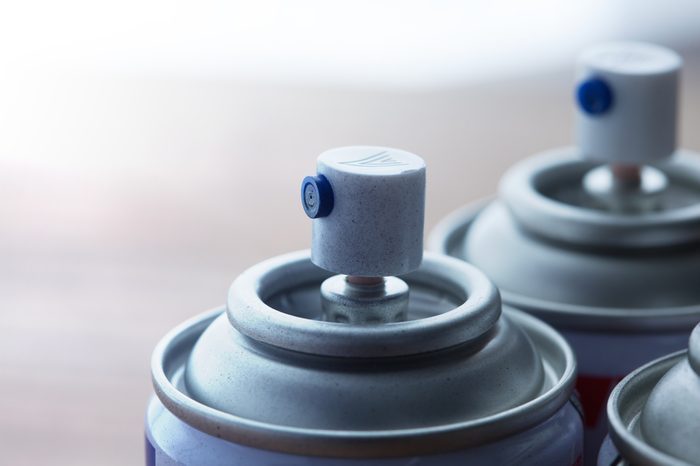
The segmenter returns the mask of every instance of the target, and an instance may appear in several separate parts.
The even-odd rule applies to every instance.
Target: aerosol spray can
[[[636,465],[663,466],[700,465],[700,444],[698,436],[700,432],[700,324],[691,333],[688,350],[675,353],[656,360],[640,368],[622,380],[614,389],[607,405],[610,433],[602,446],[598,460],[598,466],[625,466]]]
[[[578,62],[576,81],[577,119],[577,147],[558,149],[527,159],[511,168],[501,181],[499,199],[469,206],[444,220],[431,235],[431,249],[469,261],[487,274],[499,286],[505,303],[541,318],[562,332],[575,351],[579,366],[578,388],[585,414],[585,464],[594,464],[598,447],[606,431],[604,403],[615,384],[633,369],[657,357],[684,348],[691,330],[700,319],[700,157],[676,149],[677,94],[681,57],[667,49],[644,43],[613,43],[594,47],[583,53]]]
[[[422,251],[425,169],[422,158],[400,150],[372,147],[346,147],[325,152],[318,158],[317,175],[303,179],[301,199],[306,213],[313,218],[312,251],[293,253],[265,261],[240,274],[231,287],[226,308],[201,315],[173,330],[159,343],[153,355],[152,372],[155,394],[146,413],[147,465],[173,465],[331,465],[565,465],[581,463],[582,422],[570,399],[575,379],[575,361],[572,350],[558,333],[536,318],[514,310],[502,310],[498,290],[480,271],[462,261]]]

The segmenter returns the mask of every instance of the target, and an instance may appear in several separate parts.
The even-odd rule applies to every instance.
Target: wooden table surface
[[[500,175],[513,162],[541,150],[572,143],[571,74],[564,72],[455,88],[416,92],[371,91],[255,85],[215,80],[102,76],[21,76],[0,92],[0,435],[0,465],[141,465],[144,409],[150,395],[149,362],[151,350],[162,335],[180,321],[224,302],[229,283],[245,268],[271,255],[309,247],[310,223],[299,206],[298,185],[303,176],[314,173],[315,156],[329,147],[356,144],[392,145],[423,155],[428,165],[426,233],[444,215],[463,204],[494,192]],[[700,60],[689,56],[683,82],[682,141],[685,147],[700,149]]]

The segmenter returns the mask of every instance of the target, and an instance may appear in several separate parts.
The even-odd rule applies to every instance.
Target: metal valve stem
[[[404,321],[407,317],[409,290],[408,285],[402,280],[396,277],[369,277],[346,275],[336,275],[325,280],[321,286],[322,307],[325,320],[333,322],[367,325]]]
[[[609,164],[598,167],[585,174],[583,181],[585,191],[597,207],[611,212],[635,214],[657,210],[662,207],[663,195],[668,185],[668,180],[665,174],[654,167],[642,165],[622,164]]]

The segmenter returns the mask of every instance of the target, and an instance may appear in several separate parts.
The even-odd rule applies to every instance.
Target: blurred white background
[[[615,38],[645,39],[680,46],[697,39],[700,16],[700,3],[693,0],[681,0],[640,2],[632,0],[464,0],[420,1],[416,0],[350,1],[299,0],[213,1],[125,1],[108,3],[85,0],[59,2],[47,1],[5,2],[0,19],[0,50],[6,74],[44,69],[86,72],[100,70],[124,74],[229,78],[328,85],[387,87],[391,89],[459,85],[479,80],[525,73],[530,74],[566,64],[581,47],[589,42]]]
[[[300,178],[313,172],[315,156],[329,147],[353,144],[390,145],[416,152],[428,161],[427,229],[457,206],[494,192],[501,173],[515,161],[534,152],[570,143],[572,64],[579,50],[590,43],[611,39],[649,40],[676,48],[687,59],[683,85],[682,144],[699,150],[700,146],[700,32],[700,2],[689,0],[646,2],[626,0],[319,1],[131,1],[0,2],[0,413],[0,449],[3,464],[118,465],[142,463],[143,410],[150,392],[149,355],[158,338],[179,321],[224,301],[228,284],[242,269],[270,255],[307,247],[310,225],[297,202]]]

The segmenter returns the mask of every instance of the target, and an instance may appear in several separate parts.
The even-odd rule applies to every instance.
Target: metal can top
[[[700,288],[696,285],[700,272],[700,158],[688,152],[680,152],[671,160],[656,167],[669,179],[664,204],[657,210],[636,214],[628,214],[603,210],[587,203],[582,178],[597,164],[583,159],[577,148],[563,148],[531,157],[513,166],[501,179],[499,200],[472,206],[457,212],[440,223],[430,237],[430,248],[471,262],[487,274],[499,287],[506,303],[535,313],[558,325],[587,326],[607,329],[653,331],[672,328],[692,328],[700,318]]]
[[[308,252],[298,252],[263,262],[243,273],[232,285],[225,315],[209,314],[178,327],[158,344],[152,360],[154,388],[162,403],[179,418],[200,430],[227,440],[264,449],[314,456],[369,458],[433,453],[479,445],[522,431],[547,419],[567,402],[575,376],[574,356],[563,338],[541,321],[514,310],[502,314],[498,292],[482,273],[463,262],[428,253],[419,269],[402,277],[410,286],[408,321],[369,326],[321,321],[319,286],[331,273],[312,264]]]
[[[621,381],[612,392],[607,408],[611,438],[623,457],[632,464],[644,464],[662,466],[700,464],[700,446],[697,436],[700,430],[700,330],[700,324],[691,334],[688,352],[682,351],[654,361],[640,368]]]
[[[662,248],[700,242],[700,158],[686,150],[677,154],[674,160],[658,166],[659,170],[668,178],[668,185],[663,204],[658,209],[638,214],[630,214],[606,211],[587,201],[582,180],[596,165],[582,160],[582,154],[577,148],[553,150],[527,159],[511,168],[504,176],[500,184],[500,195],[517,222],[528,231],[551,240],[583,247],[596,248],[634,249]]]

